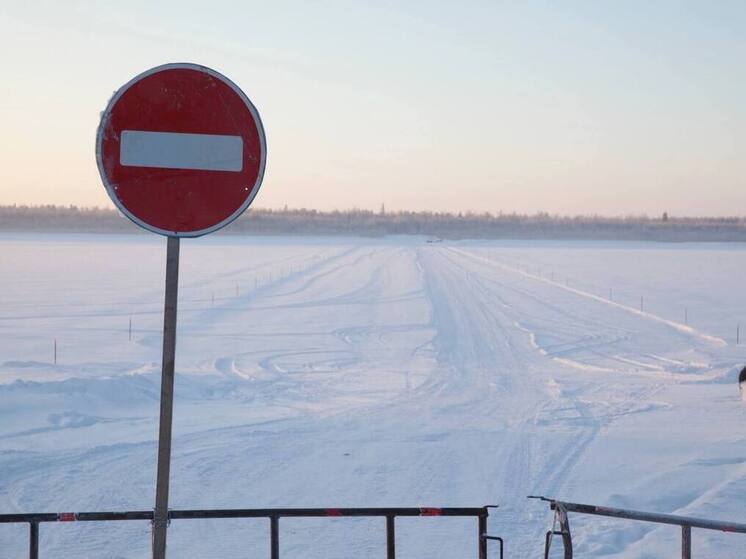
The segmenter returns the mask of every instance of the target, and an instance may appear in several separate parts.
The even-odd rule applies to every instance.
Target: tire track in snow
[[[530,388],[511,383],[509,391],[520,389],[532,392],[539,402],[534,406],[524,406],[506,432],[500,434],[503,444],[512,449],[503,459],[497,453],[494,460],[507,459],[506,473],[499,484],[501,492],[491,499],[500,502],[515,502],[517,510],[529,508],[521,500],[529,493],[560,495],[564,487],[573,484],[572,471],[585,457],[590,447],[604,429],[618,418],[648,410],[652,404],[648,403],[661,389],[663,377],[658,376],[617,387],[618,394],[610,402],[593,381],[573,381],[579,388],[568,391],[558,390],[554,398],[539,384],[541,379],[557,384],[547,373],[553,369],[552,356],[536,344],[535,333],[521,324],[526,303],[548,309],[562,314],[565,328],[580,332],[603,352],[625,337],[616,336],[606,339],[592,334],[600,326],[609,329],[607,324],[590,321],[571,313],[567,313],[553,304],[519,288],[496,280],[492,275],[474,272],[460,259],[448,258],[446,247],[442,258],[453,268],[460,269],[467,282],[460,287],[453,285],[454,291],[471,293],[486,308],[505,316],[501,334],[512,339],[511,329],[523,336],[536,359],[521,357],[526,370],[535,369],[534,386]],[[531,526],[523,515],[508,508],[496,515],[495,521],[510,528],[512,542],[517,542],[521,556],[529,557],[541,551],[535,548],[546,526]],[[440,264],[431,272],[440,273],[449,266]],[[484,328],[478,333],[482,336],[495,335]],[[609,373],[621,374],[626,371],[608,368]],[[478,332],[460,329],[460,336]],[[464,307],[465,314],[475,315],[472,308]],[[560,428],[555,438],[550,430]],[[518,399],[524,402],[531,400],[525,396]],[[512,369],[513,374],[519,374],[521,369]],[[551,433],[543,433],[544,428],[549,428]],[[624,358],[615,360],[623,365]],[[509,518],[502,517],[508,511]]]
[[[593,300],[625,311],[635,315],[664,324],[679,331],[707,341],[719,347],[726,346],[727,342],[721,338],[701,332],[690,326],[655,315],[599,296],[585,291],[580,290],[546,278],[482,257],[461,249],[450,247],[449,250],[471,259],[481,261],[508,271],[555,287],[585,298]]]
[[[525,316],[540,315],[541,324],[556,323],[559,331],[568,332],[577,330],[580,337],[558,343],[540,345],[540,349],[561,365],[588,372],[638,374],[642,371],[662,377],[691,380],[693,373],[701,375],[703,369],[713,368],[699,359],[686,361],[674,360],[639,350],[646,345],[647,334],[643,331],[626,328],[618,323],[591,319],[574,310],[570,313],[549,297],[535,294],[511,281],[495,286],[533,301],[542,309],[541,313],[526,314]],[[684,347],[701,352],[710,362],[717,361],[714,351],[720,344],[711,342],[707,335],[697,334],[694,339],[706,343],[697,347],[691,346],[692,332],[674,329],[686,343],[679,345],[679,349]],[[469,260],[480,262],[492,269],[513,273],[513,268],[505,268],[489,259],[474,257]],[[569,356],[577,353],[592,356],[606,363],[602,365],[579,361]],[[521,276],[541,280],[545,284],[568,290],[565,286],[519,271]],[[617,305],[602,298],[591,296],[591,300]],[[659,331],[656,336],[662,340],[667,335]],[[533,333],[535,345],[539,348],[535,333]],[[639,357],[647,358],[648,362],[639,361]],[[619,350],[609,350],[613,346],[619,346]],[[558,312],[559,319],[550,318]],[[628,355],[622,355],[625,345]],[[651,326],[661,321],[653,320]],[[519,323],[525,328],[523,320]],[[676,370],[670,371],[672,365]],[[661,362],[668,366],[662,367]]]
[[[503,504],[493,521],[503,532],[511,534],[511,548],[526,558],[538,552],[544,525],[528,522],[525,497],[537,491],[558,492],[572,468],[581,458],[600,430],[587,408],[580,400],[565,396],[563,406],[571,405],[580,420],[573,428],[573,436],[565,436],[546,453],[546,435],[536,419],[553,401],[540,380],[549,364],[548,358],[532,347],[529,334],[514,325],[520,314],[493,291],[483,278],[450,259],[446,253],[441,252],[422,257],[430,299],[434,309],[434,324],[438,330],[434,342],[443,370],[436,386],[451,396],[455,388],[469,404],[459,407],[467,414],[476,414],[497,419],[501,427],[484,448],[474,449],[475,455],[492,450],[489,468],[496,481],[486,486],[485,500]]]

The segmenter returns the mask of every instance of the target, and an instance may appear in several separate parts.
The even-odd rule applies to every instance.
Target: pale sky
[[[99,116],[113,92],[141,71],[168,62],[194,62],[212,67],[235,81],[256,104],[265,125],[268,147],[267,170],[255,207],[290,207],[387,209],[621,214],[746,215],[746,3],[742,1],[527,1],[443,2],[185,1],[29,2],[0,0],[0,47],[3,53],[3,76],[0,88],[0,204],[68,204],[113,207],[100,181],[95,163],[94,142]]]

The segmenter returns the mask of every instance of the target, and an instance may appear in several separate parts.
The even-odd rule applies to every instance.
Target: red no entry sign
[[[140,226],[163,235],[194,237],[212,232],[228,224],[247,208],[259,190],[265,166],[266,148],[264,133],[258,112],[244,93],[226,77],[211,69],[193,64],[166,64],[140,74],[118,90],[103,113],[97,136],[96,152],[99,171],[110,197],[122,212]]]

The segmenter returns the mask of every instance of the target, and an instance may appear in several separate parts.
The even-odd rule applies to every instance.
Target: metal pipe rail
[[[387,559],[395,559],[395,518],[400,517],[477,517],[478,559],[487,559],[487,541],[495,539],[500,541],[500,557],[502,557],[502,540],[486,534],[488,510],[486,506],[467,508],[408,507],[392,508],[281,508],[259,509],[220,509],[168,510],[168,520],[193,519],[260,518],[268,518],[270,522],[270,554],[272,559],[279,559],[279,519],[284,518],[359,517],[385,517]],[[29,559],[39,559],[39,524],[47,522],[127,521],[134,520],[154,521],[154,510],[145,511],[56,513],[0,514],[0,524],[9,523],[25,523],[29,525]]]
[[[573,553],[568,513],[574,513],[609,517],[662,524],[681,526],[682,559],[691,559],[691,529],[696,528],[726,532],[746,534],[746,524],[727,521],[718,521],[693,517],[598,506],[561,501],[544,497],[530,496],[550,503],[550,508],[554,511],[561,530],[547,533],[545,552],[545,557],[548,557],[551,535],[557,534],[562,537],[565,559],[572,559]]]

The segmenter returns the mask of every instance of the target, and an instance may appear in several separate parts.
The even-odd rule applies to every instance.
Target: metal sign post
[[[167,255],[165,289],[162,370],[161,382],[159,434],[157,466],[156,496],[153,528],[152,551],[154,559],[165,559],[168,518],[168,507],[172,429],[176,337],[180,237],[167,237]]]
[[[153,515],[153,559],[164,559],[166,555],[166,535],[169,517],[168,504],[172,429],[180,237],[198,237],[218,230],[237,218],[253,202],[262,182],[266,158],[266,145],[263,127],[257,110],[241,89],[226,77],[212,69],[192,63],[176,63],[156,67],[136,76],[116,92],[103,113],[97,134],[96,157],[103,184],[116,207],[137,225],[167,237],[167,257],[159,434],[155,509]]]

